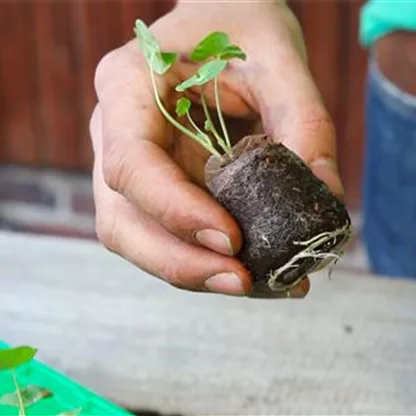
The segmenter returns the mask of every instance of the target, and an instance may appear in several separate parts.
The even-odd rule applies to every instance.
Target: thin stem
[[[214,82],[214,91],[217,110],[218,117],[220,122],[225,139],[227,145],[230,150],[231,150],[231,144],[230,140],[223,117],[221,109],[219,94],[218,81],[218,77],[215,77]]]
[[[211,127],[211,130],[219,145],[226,153],[230,153],[231,149],[227,147],[226,143],[225,142],[216,129],[212,121],[208,107],[206,101],[205,97],[201,92],[201,102],[205,116]]]
[[[20,389],[19,384],[18,385],[16,374],[14,370],[11,370],[12,375],[14,384],[16,389],[16,392],[19,404],[19,416],[26,416],[24,402],[23,404],[23,400]]]
[[[188,110],[186,113],[186,115],[188,120],[195,130],[197,131],[200,136],[201,134],[201,138],[204,137],[205,139],[206,142],[207,140],[210,144],[211,143],[208,135],[201,130],[196,124],[193,120]]]
[[[164,107],[160,99],[157,89],[154,73],[151,65],[150,71],[152,84],[154,92],[155,98],[157,104],[159,109],[168,121],[175,127],[183,133],[196,141],[212,154],[220,158],[221,158],[221,154],[213,147],[212,143],[207,143],[200,137],[175,120]]]

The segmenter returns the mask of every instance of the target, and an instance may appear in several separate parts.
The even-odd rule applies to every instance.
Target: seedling
[[[160,111],[169,122],[180,131],[197,142],[211,154],[205,167],[206,184],[213,195],[237,220],[243,232],[244,244],[237,256],[252,274],[254,281],[254,297],[279,297],[311,273],[330,264],[341,257],[343,248],[351,236],[352,230],[350,217],[346,208],[300,158],[277,140],[265,134],[244,137],[233,147],[221,107],[219,77],[233,59],[247,60],[247,56],[239,46],[232,43],[225,32],[213,32],[204,37],[189,54],[189,59],[200,65],[195,74],[175,87],[175,92],[182,93],[193,87],[199,87],[201,103],[205,117],[204,125],[199,127],[191,117],[191,100],[184,95],[178,98],[176,105],[176,119],[165,107],[157,89],[156,76],[164,76],[177,61],[177,53],[162,51],[155,37],[142,20],[136,20],[135,31],[143,54],[148,65],[156,103]],[[204,87],[212,81],[213,85],[215,106],[221,133],[215,128],[204,93]],[[185,117],[188,121],[189,128],[179,121]]]
[[[0,350],[0,371],[9,371],[12,378],[15,390],[0,397],[0,405],[5,405],[17,407],[19,411],[19,416],[26,416],[28,408],[40,401],[49,398],[53,396],[53,392],[43,387],[35,385],[20,386],[16,372],[17,368],[29,362],[35,357],[37,350],[29,346],[19,346],[19,347]],[[64,411],[55,416],[76,416],[80,414],[81,409],[75,409],[74,410]]]
[[[176,104],[176,115],[180,118],[185,116],[194,130],[190,129],[171,116],[162,102],[156,85],[155,74],[163,75],[170,69],[177,59],[177,53],[161,51],[158,42],[142,20],[136,20],[135,32],[140,42],[140,45],[150,70],[151,80],[157,105],[159,109],[169,122],[184,134],[196,141],[214,156],[221,158],[221,154],[214,145],[215,141],[222,151],[230,155],[232,154],[232,146],[222,112],[218,80],[221,73],[225,70],[231,59],[246,60],[246,55],[239,46],[230,43],[228,35],[222,32],[211,33],[199,42],[190,55],[190,59],[200,63],[204,62],[193,76],[182,82],[174,88],[178,92],[183,92],[194,86],[204,87],[209,82],[214,82],[214,93],[218,119],[222,130],[222,136],[216,129],[210,115],[202,87],[200,97],[206,119],[203,127],[197,125],[190,115],[191,101],[185,97],[180,97]]]

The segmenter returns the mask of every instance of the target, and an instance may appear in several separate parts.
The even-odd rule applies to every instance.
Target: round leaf
[[[4,350],[0,350],[0,370],[10,370],[15,368],[33,359],[38,350],[28,346],[18,346],[20,347],[6,349]]]
[[[196,61],[203,61],[211,57],[216,56],[222,52],[225,47],[229,44],[229,38],[227,34],[223,32],[213,32],[208,35],[201,41],[197,45],[192,52],[190,58]]]
[[[210,121],[211,120],[205,120],[204,127],[205,130],[208,131],[212,131],[212,125]]]
[[[180,117],[184,116],[189,110],[191,106],[191,102],[188,98],[184,97],[181,97],[181,98],[177,100],[176,107],[176,114]]]
[[[142,20],[138,19],[136,22],[134,31],[139,41],[141,49],[150,68],[154,72],[159,75],[163,74],[172,66],[176,59],[177,55],[176,53],[161,52],[158,42],[146,25]]]
[[[244,60],[246,60],[247,56],[241,48],[236,45],[228,45],[223,49],[219,55],[219,58],[225,60],[229,60],[234,58],[238,58]]]
[[[176,91],[184,91],[189,88],[193,86],[200,86],[205,84],[210,81],[216,77],[224,70],[227,65],[227,61],[218,59],[216,60],[210,61],[205,64],[198,69],[197,74],[189,78],[180,84],[176,87]]]

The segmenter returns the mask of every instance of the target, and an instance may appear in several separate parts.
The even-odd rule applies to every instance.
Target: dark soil
[[[315,176],[308,166],[296,155],[282,144],[271,143],[266,135],[243,138],[244,143],[237,145],[233,159],[222,163],[217,159],[210,159],[206,169],[207,184],[215,197],[234,217],[242,229],[244,240],[242,249],[237,256],[252,274],[254,281],[253,297],[275,297],[289,286],[299,281],[308,274],[323,266],[325,253],[339,253],[351,234],[351,221],[345,205],[333,195],[325,184]],[[308,244],[300,245],[295,242],[305,242],[321,234],[338,230],[338,234],[322,238],[311,255],[294,260],[293,257],[306,248]],[[292,260],[291,265],[277,277],[270,279],[271,274]],[[334,255],[328,259],[334,260]]]

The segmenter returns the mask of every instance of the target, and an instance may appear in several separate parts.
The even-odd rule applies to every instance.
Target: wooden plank
[[[28,2],[24,0],[0,1],[0,35],[1,43],[0,66],[0,133],[1,137],[0,152],[0,160],[9,163],[21,163],[36,165],[38,160],[37,149],[37,139],[40,134],[37,116],[38,98],[36,88],[36,58],[34,52],[33,23],[31,17],[34,6],[33,2]]]
[[[96,102],[96,96],[93,86],[93,80],[96,67],[100,59],[108,52],[122,45],[133,37],[134,19],[141,18],[150,23],[168,11],[171,6],[170,2],[165,0],[159,1],[138,1],[134,0],[108,1],[104,4],[90,0],[88,1],[76,1],[72,3],[76,16],[77,32],[77,42],[80,53],[79,58],[82,62],[83,70],[80,74],[80,89],[83,93],[84,98],[80,104],[82,111],[82,122],[80,128],[80,137],[79,154],[80,166],[84,169],[90,169],[92,162],[92,152],[89,134],[89,119]]]
[[[82,1],[73,1],[72,5],[75,16],[73,23],[76,28],[76,39],[80,62],[82,69],[79,74],[78,81],[82,92],[80,100],[78,104],[82,113],[82,118],[79,130],[79,139],[78,157],[80,167],[84,169],[90,169],[92,164],[92,149],[89,134],[89,120],[97,100],[94,88],[94,76],[96,67],[99,61],[105,54],[122,45],[121,5],[119,1],[110,0],[103,3],[92,0]]]
[[[342,79],[343,85],[339,95],[346,101],[343,119],[339,122],[344,128],[339,142],[340,164],[341,175],[345,185],[347,197],[347,202],[351,209],[358,210],[361,206],[361,191],[363,156],[364,132],[364,108],[365,82],[367,67],[367,51],[360,46],[358,37],[359,33],[359,14],[361,6],[364,4],[365,0],[359,0],[351,2],[342,2],[343,12],[345,16],[343,43],[341,49],[345,58],[345,67],[347,71],[347,77]]]
[[[313,0],[309,0],[302,3],[303,30],[309,58],[309,63],[313,77],[323,97],[323,99],[333,120],[337,124],[339,113],[339,105],[340,101],[339,88],[339,80],[340,58],[344,52],[340,49],[338,31],[342,23],[339,2],[331,1]]]
[[[190,293],[175,289],[144,273],[92,242],[4,233],[0,233],[0,307],[1,337],[12,344],[31,343],[40,348],[40,358],[102,394],[129,408],[153,410],[169,414],[230,414],[247,415],[272,414],[416,414],[416,283],[408,281],[360,275],[336,268],[330,281],[324,274],[313,275],[313,288],[308,298],[302,301],[238,299],[218,295]]]
[[[77,93],[79,95],[77,78],[82,69],[79,64],[74,35],[71,25],[71,0],[56,1],[52,0],[45,0],[34,4],[35,10],[35,31],[38,60],[38,65],[40,100],[44,129],[44,135],[41,139],[42,161],[43,165],[63,168],[74,167],[78,166],[78,154],[77,150],[79,133],[80,117],[80,109],[78,104]]]

